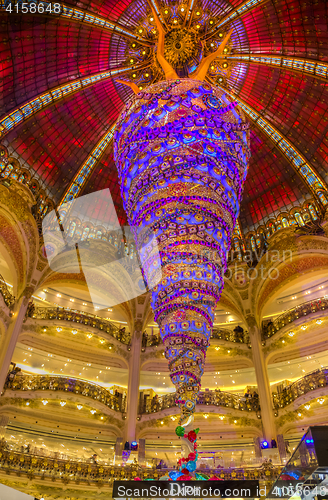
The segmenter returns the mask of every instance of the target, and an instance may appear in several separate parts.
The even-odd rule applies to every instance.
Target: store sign
[[[244,498],[257,498],[260,496],[259,489],[259,480],[232,480],[228,481],[206,480],[204,481],[114,481],[112,498],[116,499],[125,498],[186,498],[190,499],[213,498]]]

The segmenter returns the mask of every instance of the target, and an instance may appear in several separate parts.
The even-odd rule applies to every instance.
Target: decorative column
[[[132,337],[131,352],[129,367],[128,387],[127,394],[127,418],[125,430],[125,441],[129,441],[130,443],[136,439],[136,425],[138,412],[139,400],[140,365],[141,361],[141,354],[142,334],[141,327],[138,325]]]
[[[21,331],[23,323],[26,313],[29,301],[34,289],[31,287],[26,287],[21,296],[15,304],[13,311],[13,316],[9,324],[8,328],[1,341],[0,346],[0,393],[2,393],[10,365],[19,335]]]
[[[261,343],[261,337],[260,330],[253,315],[250,315],[246,317],[249,328],[249,334],[251,343],[253,359],[254,364],[261,410],[261,414],[264,438],[271,444],[271,440],[276,438],[276,429],[274,419],[272,400],[271,392],[268,374]]]

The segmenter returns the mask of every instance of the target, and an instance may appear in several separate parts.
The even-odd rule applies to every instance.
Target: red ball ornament
[[[188,434],[188,438],[191,443],[195,442],[197,438],[197,435],[195,431],[194,430],[190,430]]]
[[[184,438],[187,438],[189,436],[186,434],[184,434]]]

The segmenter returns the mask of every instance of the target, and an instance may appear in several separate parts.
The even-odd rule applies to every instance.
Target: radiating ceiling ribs
[[[250,64],[260,64],[283,69],[297,73],[302,73],[313,77],[317,79],[324,80],[328,80],[328,64],[323,61],[292,57],[288,57],[270,54],[254,54],[250,53],[248,54],[234,54],[225,56],[225,59],[240,63],[242,62]]]
[[[318,202],[321,207],[322,205],[321,201],[316,191],[321,190],[328,192],[328,189],[326,184],[298,150],[282,133],[261,116],[258,112],[239,97],[221,86],[217,85],[221,90],[231,97],[234,101],[238,102],[239,105],[252,120],[254,124],[264,132],[271,140],[277,148],[281,151],[293,168],[302,179],[310,191]],[[209,79],[213,83],[214,83],[210,78]]]
[[[68,188],[62,197],[60,204],[68,202],[75,198],[80,194],[82,189],[85,185],[87,181],[90,177],[99,160],[108,146],[111,141],[113,137],[115,125],[113,125],[99,141],[88,156],[74,177],[70,184]]]
[[[254,8],[265,3],[270,0],[247,0],[238,7],[234,9],[225,16],[216,24],[212,30],[208,32],[205,38],[206,40],[212,37],[221,30],[223,26],[238,19],[240,17],[249,12]]]
[[[111,69],[107,71],[87,76],[56,87],[45,92],[13,110],[2,118],[0,118],[0,139],[1,139],[16,127],[44,108],[74,93],[92,85],[102,80],[105,80],[111,78],[116,75],[125,73],[135,69],[139,69],[144,67],[144,65],[135,66]]]

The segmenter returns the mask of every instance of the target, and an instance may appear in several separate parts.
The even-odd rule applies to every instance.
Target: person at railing
[[[147,346],[148,336],[147,332],[145,330],[142,335],[142,347],[145,348]]]
[[[98,461],[97,463],[97,454],[93,454],[90,458],[90,460],[89,458],[90,462],[97,465]]]
[[[117,340],[118,339],[121,343],[125,335],[126,329],[127,328],[123,327],[118,330]]]
[[[151,405],[151,409],[153,412],[157,412],[159,409],[159,401],[158,396],[156,393],[155,395],[152,399]]]

